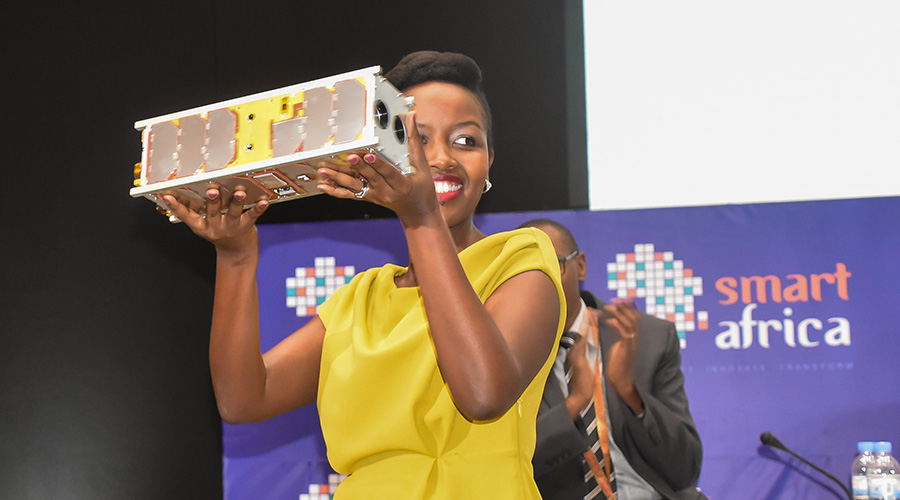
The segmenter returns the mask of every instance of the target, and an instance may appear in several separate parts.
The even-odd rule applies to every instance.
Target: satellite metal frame
[[[135,186],[129,193],[134,197],[145,197],[157,204],[157,209],[173,222],[179,222],[161,197],[162,192],[174,193],[181,202],[197,206],[203,203],[208,186],[214,182],[227,194],[240,185],[246,189],[248,200],[257,200],[266,195],[272,203],[294,200],[322,193],[315,187],[319,179],[315,166],[321,160],[344,163],[348,154],[363,150],[377,154],[408,176],[412,173],[407,144],[407,135],[403,116],[413,104],[413,100],[404,96],[382,76],[380,65],[359,70],[135,122],[135,129],[142,132],[143,151],[140,163],[135,165]]]

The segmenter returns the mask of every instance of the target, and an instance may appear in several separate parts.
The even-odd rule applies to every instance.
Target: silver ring
[[[361,182],[362,180],[363,185],[360,191],[354,193],[354,196],[358,199],[363,199],[369,189],[369,184],[367,179],[363,177],[360,177]]]

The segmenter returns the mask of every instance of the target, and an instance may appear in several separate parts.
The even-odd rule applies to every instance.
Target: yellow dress
[[[393,278],[407,269],[391,264],[362,273],[340,289],[318,310],[326,329],[321,362],[317,404],[330,463],[337,472],[349,475],[337,489],[335,499],[420,499],[443,500],[501,499],[520,500],[541,498],[534,481],[531,461],[535,444],[535,422],[544,384],[553,362],[553,353],[547,352],[547,361],[516,403],[501,418],[488,422],[470,422],[456,409],[439,371],[418,287],[396,288]],[[556,255],[548,237],[538,229],[528,228],[488,236],[458,254],[471,284],[483,303],[504,280],[527,270],[540,270],[551,276],[560,297],[561,318],[557,330],[557,341],[563,326],[565,307]]]

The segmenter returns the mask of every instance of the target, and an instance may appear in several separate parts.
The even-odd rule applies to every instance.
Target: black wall
[[[466,52],[482,65],[494,114],[497,155],[491,174],[494,187],[479,208],[486,213],[587,207],[582,94],[566,90],[580,87],[580,1],[522,2],[517,0],[432,2],[395,1],[261,2],[163,0],[134,2],[28,4],[4,13],[2,88],[2,225],[0,338],[0,498],[29,499],[221,499],[221,429],[209,382],[207,347],[214,268],[212,247],[157,214],[149,201],[129,197],[133,164],[140,160],[140,139],[134,121],[377,64],[389,68],[409,51],[426,49]],[[271,207],[262,223],[391,216],[378,207],[319,196]]]

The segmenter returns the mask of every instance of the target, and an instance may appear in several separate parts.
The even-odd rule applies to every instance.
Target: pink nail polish
[[[239,202],[244,200],[245,196],[244,194],[239,192],[234,195],[234,198]]]
[[[375,155],[371,154],[367,154],[364,158],[364,160],[368,163],[373,163],[375,160]]]
[[[354,155],[355,156],[351,156],[348,158],[348,162],[354,165],[355,165],[359,162],[359,158],[358,157]]]
[[[210,200],[215,200],[218,196],[218,192],[216,191],[209,191],[208,190],[207,195]]]

